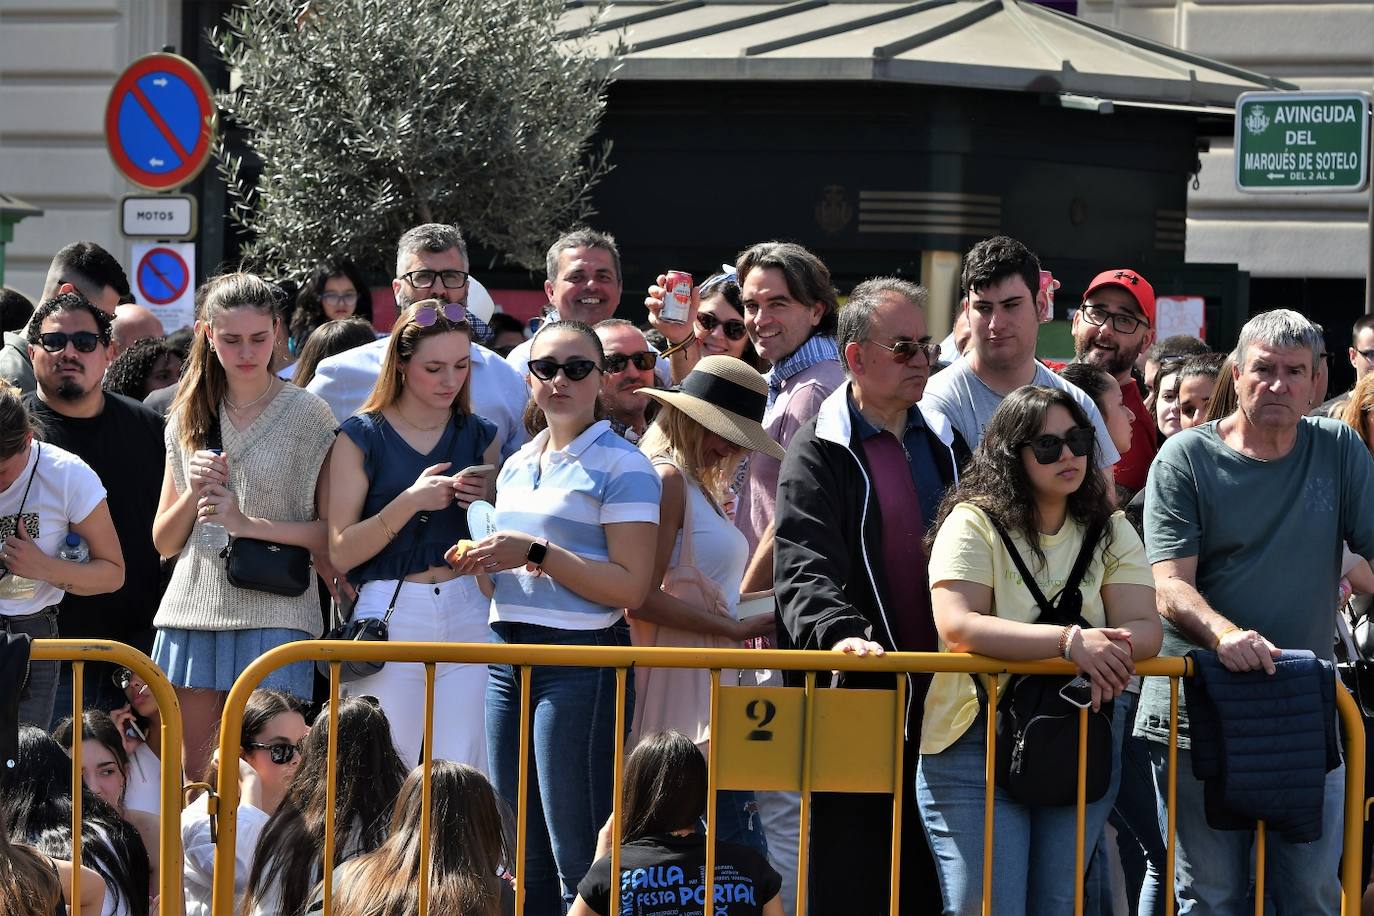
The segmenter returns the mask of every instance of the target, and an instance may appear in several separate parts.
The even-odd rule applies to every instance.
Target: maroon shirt
[[[1150,467],[1158,451],[1156,424],[1146,408],[1138,386],[1132,379],[1120,386],[1125,404],[1133,414],[1131,445],[1114,467],[1114,480],[1134,493],[1144,489]]]

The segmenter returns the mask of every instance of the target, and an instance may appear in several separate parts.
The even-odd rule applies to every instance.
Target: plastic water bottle
[[[87,563],[90,558],[90,551],[87,542],[79,535],[74,532],[69,532],[66,536],[65,541],[58,553],[59,558],[66,561],[81,563]]]
[[[212,553],[219,554],[229,546],[229,537],[226,529],[221,525],[208,519],[202,519],[197,523],[196,542],[199,547]],[[214,449],[216,455],[222,454],[222,450]]]

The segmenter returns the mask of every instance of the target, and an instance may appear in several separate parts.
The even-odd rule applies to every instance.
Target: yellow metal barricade
[[[31,661],[70,662],[72,666],[72,715],[74,724],[71,754],[73,823],[72,830],[72,862],[81,862],[82,715],[86,663],[97,662],[126,667],[146,683],[158,705],[161,724],[160,808],[158,854],[160,870],[160,913],[164,916],[180,916],[183,908],[182,873],[183,854],[180,829],[180,813],[183,807],[182,778],[182,722],[175,692],[163,672],[143,653],[125,644],[105,640],[37,639],[32,642]],[[80,868],[73,868],[70,914],[80,916]]]
[[[787,789],[801,792],[796,913],[805,914],[810,798],[812,791],[878,792],[893,794],[890,874],[891,914],[899,912],[901,797],[912,788],[902,784],[906,674],[954,672],[982,675],[992,704],[997,704],[997,674],[1072,675],[1074,666],[1061,660],[1014,662],[953,653],[899,653],[862,657],[825,652],[382,642],[301,641],[276,648],[256,660],[238,679],[228,697],[221,726],[220,759],[234,759],[247,697],[270,672],[293,662],[326,661],[330,669],[327,836],[323,859],[323,887],[332,887],[334,848],[334,771],[336,762],[340,665],[344,662],[416,663],[425,665],[423,796],[419,875],[429,875],[429,792],[436,664],[509,664],[519,669],[521,742],[516,797],[515,885],[517,914],[524,913],[525,809],[529,791],[528,747],[531,719],[531,673],[541,665],[616,668],[617,687],[610,875],[618,886],[627,683],[633,666],[703,669],[711,678],[711,739],[708,754],[707,837],[715,837],[717,788]],[[1348,914],[1358,913],[1364,769],[1363,726],[1357,707],[1343,689],[1336,692],[1347,737],[1345,851],[1340,874]],[[234,768],[220,768],[213,908],[215,916],[232,916],[239,788]],[[1171,892],[1174,878],[1177,722],[1180,679],[1191,672],[1187,658],[1160,658],[1136,664],[1139,675],[1168,677],[1171,683],[1167,842],[1164,887]],[[994,913],[992,895],[994,762],[996,758],[995,716],[988,716],[984,861],[982,879],[983,914]],[[764,668],[805,672],[804,687],[722,687],[721,670]],[[830,690],[817,688],[817,673],[834,670],[893,675],[894,690]],[[1075,859],[1080,876],[1085,868],[1086,710],[1081,713]],[[715,908],[715,843],[706,843],[704,912],[712,916]],[[1257,912],[1263,912],[1263,827],[1261,823]],[[418,888],[420,916],[428,916],[428,880]],[[1076,880],[1075,914],[1083,913],[1082,879]],[[610,894],[610,914],[619,913],[619,893]],[[332,893],[325,892],[324,916],[332,914]],[[1169,892],[1168,913],[1175,909]]]

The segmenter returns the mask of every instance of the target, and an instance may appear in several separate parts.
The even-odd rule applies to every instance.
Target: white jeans
[[[389,641],[490,643],[489,600],[481,594],[473,577],[465,576],[437,584],[403,582],[389,624]],[[443,664],[436,667],[434,702],[433,757],[468,764],[486,773],[488,769],[484,718],[487,669],[485,664]],[[408,767],[419,763],[423,739],[425,678],[423,665],[388,662],[380,672],[345,685],[345,696],[375,695],[389,719],[399,756]],[[397,582],[392,580],[368,582],[362,589],[354,616],[377,619],[383,617]]]

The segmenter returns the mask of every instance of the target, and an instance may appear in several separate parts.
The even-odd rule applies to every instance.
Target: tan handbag
[[[677,730],[703,747],[709,739],[710,700],[710,672],[694,669],[647,668],[637,665],[635,669],[635,707],[631,733],[632,742],[658,731]],[[694,565],[692,493],[686,494],[682,527],[682,542],[678,565],[667,570],[662,583],[663,591],[696,608],[727,617],[731,617],[722,589]],[[725,637],[665,626],[632,618],[630,622],[632,642],[637,646],[664,646],[694,648],[738,648],[740,644]],[[733,671],[722,673],[722,683],[733,683]],[[666,459],[656,459],[655,464],[672,464]],[[696,485],[684,474],[689,487]]]

